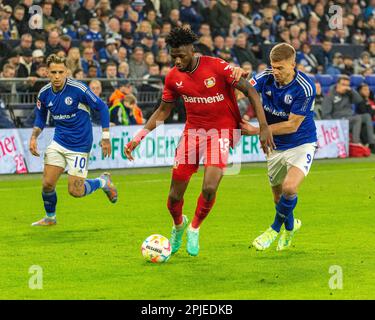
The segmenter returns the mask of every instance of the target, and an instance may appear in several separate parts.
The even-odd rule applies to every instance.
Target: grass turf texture
[[[276,252],[276,242],[268,251],[258,252],[248,247],[252,240],[270,225],[275,214],[264,164],[244,165],[239,175],[224,177],[218,193],[216,205],[201,228],[201,249],[199,257],[189,257],[185,250],[185,240],[181,250],[165,264],[157,265],[145,262],[140,251],[141,242],[152,233],[159,233],[169,237],[172,223],[165,205],[170,182],[170,168],[120,170],[112,171],[114,181],[119,189],[119,202],[113,206],[101,191],[82,199],[76,199],[68,196],[66,175],[62,177],[57,187],[58,197],[57,225],[49,228],[34,228],[29,225],[44,215],[40,192],[41,175],[13,176],[0,176],[1,213],[0,218],[0,299],[375,299],[374,254],[375,233],[374,229],[375,171],[374,158],[363,160],[331,160],[315,161],[311,173],[301,188],[295,216],[300,217],[304,226],[296,236],[291,251]],[[192,179],[186,194],[184,211],[191,221],[202,182],[202,169]],[[43,290],[29,290],[29,268],[32,264],[43,267]],[[331,276],[329,269],[334,264],[343,268],[343,290],[330,290],[328,283]],[[90,172],[89,177],[98,176],[99,172]]]

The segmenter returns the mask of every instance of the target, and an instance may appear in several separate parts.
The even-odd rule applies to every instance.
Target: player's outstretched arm
[[[169,116],[171,112],[175,105],[174,102],[168,102],[162,101],[160,105],[157,110],[153,113],[147,122],[142,130],[126,145],[125,150],[126,157],[131,161],[135,160],[134,159],[131,153],[140,143],[145,137],[148,133],[155,129],[158,125],[163,123]]]
[[[42,129],[38,127],[34,127],[30,138],[29,145],[29,149],[32,155],[39,157],[40,155],[37,149],[37,139],[40,134],[42,131]]]
[[[272,133],[267,123],[265,115],[264,110],[261,103],[260,98],[257,92],[244,78],[240,78],[235,87],[242,92],[242,93],[248,97],[251,103],[254,107],[259,124],[259,130],[260,140],[263,151],[267,154],[276,147],[274,143]]]

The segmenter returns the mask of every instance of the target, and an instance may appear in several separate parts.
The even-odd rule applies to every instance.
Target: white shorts
[[[89,153],[85,153],[72,151],[65,148],[60,145],[54,141],[47,147],[44,157],[44,164],[56,166],[64,168],[65,169],[68,165],[68,174],[74,176],[86,178],[88,173],[88,165]]]
[[[288,171],[292,167],[297,167],[303,172],[306,177],[309,172],[317,147],[317,143],[308,143],[286,150],[279,150],[281,151],[274,150],[267,158],[268,173],[269,179],[271,186],[276,186],[282,184]]]

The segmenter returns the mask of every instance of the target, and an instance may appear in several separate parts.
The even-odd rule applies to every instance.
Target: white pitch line
[[[125,181],[116,183],[116,185],[140,184],[147,183],[153,183],[168,182],[172,179],[169,176],[168,178],[162,179],[153,179],[141,180]],[[266,171],[265,169],[264,173],[231,175],[225,176],[225,179],[233,178],[254,177],[259,177],[264,176],[266,175]],[[346,169],[339,169],[337,170],[329,170],[311,171],[312,176],[313,175],[318,174],[323,174],[335,172],[350,172]],[[39,186],[35,186],[21,187],[17,186],[17,190],[28,190],[41,189],[41,185],[37,185]],[[353,169],[349,171],[351,172],[357,172],[368,171],[372,169],[370,168],[359,168],[357,169]],[[0,191],[13,191],[16,189],[14,188],[8,188],[10,187],[2,188],[0,186]]]

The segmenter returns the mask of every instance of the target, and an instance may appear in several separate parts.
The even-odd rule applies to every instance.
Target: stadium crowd
[[[0,127],[6,126],[6,107],[9,97],[26,93],[37,93],[46,83],[47,67],[44,60],[52,53],[66,57],[71,76],[88,84],[95,93],[107,101],[113,125],[143,124],[148,114],[145,105],[138,103],[137,98],[150,92],[161,93],[164,77],[171,68],[171,61],[164,38],[175,25],[189,27],[200,36],[195,50],[202,55],[216,56],[241,67],[251,75],[261,72],[267,65],[266,57],[272,44],[288,41],[297,51],[297,68],[311,76],[315,80],[318,92],[315,106],[317,119],[326,118],[349,118],[353,141],[374,143],[373,126],[375,119],[375,103],[373,95],[375,87],[375,1],[345,0],[332,1],[322,0],[268,0],[73,0],[0,0],[0,93],[3,97],[0,107]],[[254,111],[246,98],[238,95],[240,110],[245,119],[254,118]],[[170,121],[184,122],[183,101]],[[32,5],[40,5],[40,10],[30,14]],[[355,46],[360,48],[360,55],[348,49]],[[340,10],[331,12],[332,5],[338,5]],[[337,104],[337,97],[346,102]],[[11,81],[15,78],[22,78],[22,81]],[[93,115],[94,124],[97,118]]]

